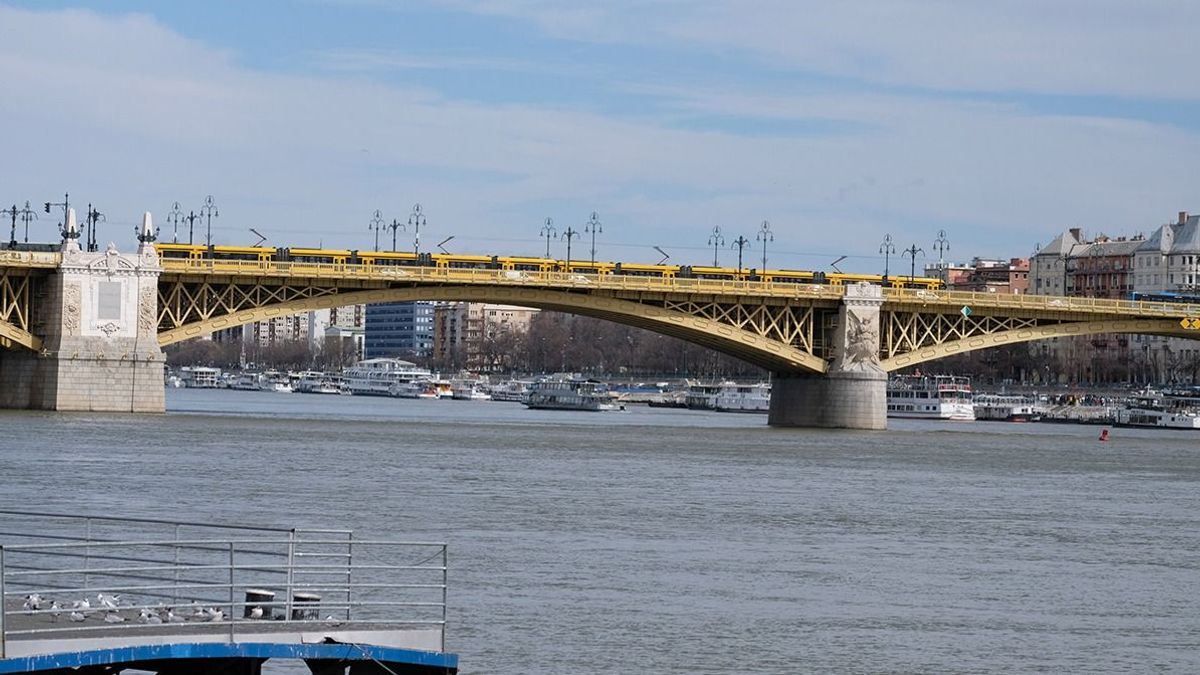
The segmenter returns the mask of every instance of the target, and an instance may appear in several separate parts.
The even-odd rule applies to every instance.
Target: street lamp
[[[739,237],[732,243],[731,248],[736,248],[738,252],[738,262],[737,271],[740,275],[743,265],[743,250],[751,242],[743,236],[739,235]]]
[[[911,260],[910,275],[910,284],[915,280],[915,258],[918,253],[924,255],[924,250],[918,247],[914,244],[901,253],[909,255]]]
[[[406,230],[406,225],[395,219],[390,224],[384,226],[392,230],[392,252],[397,252],[397,230]]]
[[[28,243],[28,229],[30,221],[38,218],[36,210],[31,209],[30,201],[26,200],[24,207],[20,212],[20,217],[24,224],[24,243]]]
[[[756,236],[757,240],[762,241],[763,246],[762,261],[762,267],[760,272],[765,273],[766,269],[766,253],[768,240],[773,242],[774,237],[768,221],[764,220],[761,225],[759,231]]]
[[[383,219],[381,211],[377,209],[374,211],[373,216],[369,224],[369,228],[375,232],[374,251],[379,252],[379,233],[386,226]]]
[[[943,277],[943,281],[948,281],[945,269],[944,253],[951,249],[944,229],[938,231],[937,237],[934,242],[934,249],[938,251],[939,255],[939,271]]]
[[[708,240],[708,244],[713,246],[714,250],[714,259],[713,266],[718,268],[718,247],[725,244],[725,240],[722,234],[721,228],[718,226],[714,226],[711,234]]]
[[[886,234],[880,247],[879,252],[885,256],[885,268],[883,277],[885,281],[889,275],[889,269],[890,255],[896,253],[896,250],[894,245],[892,236],[890,234]]]
[[[178,242],[178,230],[179,222],[184,218],[180,203],[177,200],[173,205],[171,212],[167,216],[166,221],[173,223],[173,236],[172,243],[177,244]]]
[[[414,253],[419,256],[419,246],[420,228],[427,223],[424,213],[420,204],[416,203],[413,208],[413,210],[409,217],[408,225],[414,227]]]
[[[200,210],[200,214],[206,218],[206,244],[210,247],[212,246],[211,233],[211,219],[215,216],[219,217],[219,213],[216,208],[214,199],[212,195],[208,195],[205,199],[204,204]]]
[[[597,233],[603,232],[597,213],[593,211],[588,221],[584,227],[584,233],[591,233],[591,262],[594,267],[596,258],[595,242]]]
[[[568,227],[564,232],[562,236],[567,242],[565,273],[570,271],[571,251],[571,243],[572,239],[579,236],[580,232],[570,227]]]
[[[546,239],[546,247],[545,258],[550,259],[550,245],[551,239],[557,237],[557,233],[553,225],[553,219],[549,217],[544,219],[544,223],[540,230],[540,237]]]

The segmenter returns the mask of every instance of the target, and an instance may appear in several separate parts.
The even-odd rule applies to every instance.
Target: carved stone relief
[[[151,336],[155,334],[156,330],[156,293],[155,289],[145,287],[140,289],[138,311],[138,333],[142,336]]]
[[[879,358],[879,335],[873,321],[869,318],[862,317],[852,309],[847,309],[846,314],[847,320],[845,340],[845,357],[842,364],[842,369],[850,371],[872,371],[881,370]]]
[[[66,336],[75,336],[80,334],[81,296],[81,287],[76,284],[65,284],[63,290],[63,329]]]

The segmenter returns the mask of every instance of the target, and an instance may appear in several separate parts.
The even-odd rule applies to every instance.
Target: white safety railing
[[[355,539],[348,530],[288,530],[139,519],[80,517],[0,510],[0,659],[8,642],[26,639],[102,635],[128,631],[183,633],[220,631],[232,642],[241,635],[290,629],[311,630],[305,624],[363,629],[422,628],[438,630],[444,652],[447,590],[447,551],[445,543]],[[149,540],[97,538],[96,529],[165,526],[178,532],[194,529],[238,532],[235,536]],[[14,521],[48,521],[55,526],[32,531],[10,527]],[[77,538],[71,531],[81,525],[87,536]]]

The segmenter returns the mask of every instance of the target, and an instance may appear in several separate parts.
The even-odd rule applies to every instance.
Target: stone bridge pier
[[[154,236],[149,213],[145,214],[136,254],[121,254],[111,242],[104,252],[83,252],[79,245],[79,230],[73,209],[68,212],[60,267],[46,280],[45,297],[39,300],[38,332],[44,340],[40,352],[21,350],[0,354],[0,407],[68,411],[122,412],[164,412],[164,355],[157,340],[157,286],[161,268],[152,244]]]
[[[775,426],[885,430],[887,425],[886,406],[887,374],[879,363],[880,309],[883,302],[881,286],[862,283],[847,286],[834,333],[834,358],[826,374],[774,373],[768,421],[770,425]]]

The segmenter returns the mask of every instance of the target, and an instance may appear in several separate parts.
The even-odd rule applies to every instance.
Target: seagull
[[[259,606],[256,606],[251,609],[249,614],[249,618],[254,619],[261,619],[264,613],[263,608]]]
[[[168,608],[166,617],[168,623],[182,623],[187,620],[183,617],[175,614],[171,608]]]
[[[224,614],[222,610],[218,609],[214,609],[209,616],[209,620],[213,622],[218,622],[224,620]]]
[[[41,609],[41,605],[44,599],[40,595],[36,594],[31,594],[26,596],[23,605],[24,610],[31,613]]]
[[[201,606],[195,600],[192,604],[193,610],[191,616],[193,618],[206,618],[210,614],[212,610]]]
[[[57,602],[58,601],[51,601],[50,607],[52,619],[56,623],[61,614],[61,609]]]
[[[81,600],[74,602],[73,607],[75,610],[85,615],[90,614],[91,606],[89,601],[86,597]]]
[[[83,622],[86,618],[84,614],[78,611],[72,611],[69,615],[69,619],[73,622]]]
[[[105,623],[119,623],[127,621],[123,616],[115,612],[108,612],[104,618]]]
[[[97,598],[99,606],[112,610],[117,609],[119,604],[119,595],[106,595],[102,593],[98,593]]]
[[[162,623],[161,619],[155,610],[146,608],[142,608],[139,612],[139,622],[144,623]]]

